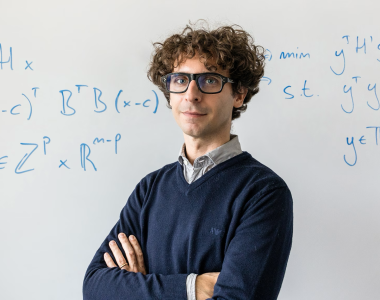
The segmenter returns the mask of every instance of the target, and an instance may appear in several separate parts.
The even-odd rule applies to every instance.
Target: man
[[[86,272],[83,287],[83,299],[88,300],[155,299],[197,300],[212,299],[226,300],[239,299],[276,300],[282,284],[292,243],[293,221],[293,204],[291,194],[285,182],[273,171],[253,158],[248,152],[241,150],[237,135],[230,134],[232,120],[238,118],[252,97],[257,93],[260,80],[263,75],[264,61],[263,48],[253,45],[253,39],[243,30],[225,26],[212,31],[201,29],[195,30],[188,25],[183,32],[170,37],[163,43],[155,43],[155,49],[148,76],[164,93],[176,121],[183,132],[185,142],[181,148],[178,160],[149,174],[138,183],[121,212],[120,218],[96,253]]]

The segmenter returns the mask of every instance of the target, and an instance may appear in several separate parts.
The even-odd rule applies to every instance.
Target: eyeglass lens
[[[222,79],[220,76],[213,74],[201,74],[197,79],[199,87],[202,92],[211,93],[219,92],[222,87]],[[172,74],[167,76],[166,85],[167,89],[171,92],[180,92],[178,93],[184,92],[187,88],[189,84],[189,79],[186,75],[180,74]]]

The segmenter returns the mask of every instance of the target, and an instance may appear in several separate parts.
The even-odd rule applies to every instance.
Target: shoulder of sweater
[[[175,168],[178,161],[174,162],[169,164],[167,164],[160,168],[149,173],[141,179],[139,183],[140,185],[142,184],[150,186],[155,180],[158,177],[156,176],[160,176],[164,173]]]
[[[238,181],[245,181],[244,188],[241,189],[241,194],[245,199],[246,208],[251,206],[254,207],[265,207],[276,210],[281,213],[286,209],[289,213],[292,209],[293,201],[291,192],[288,186],[282,177],[281,177],[270,168],[253,157],[248,152],[249,156],[240,164],[236,164],[234,173],[239,175]]]
[[[139,205],[143,205],[143,201],[150,192],[151,188],[158,176],[160,176],[160,173],[164,172],[174,167],[177,162],[175,163],[167,164],[161,168],[156,170],[149,173],[145,176],[137,183],[134,191],[136,195],[139,202],[140,202]]]
[[[244,170],[241,169],[245,169],[249,178],[247,178],[247,184],[253,184],[256,186],[261,186],[261,188],[270,189],[270,190],[278,188],[289,188],[283,178],[270,168],[266,165],[256,159],[248,152],[243,151],[250,155],[240,164],[238,164],[234,167],[240,172]]]

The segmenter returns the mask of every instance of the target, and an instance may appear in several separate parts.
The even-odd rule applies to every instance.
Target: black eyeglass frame
[[[223,89],[224,85],[229,82],[230,83],[234,83],[234,81],[233,80],[218,73],[213,72],[199,73],[187,73],[177,72],[175,73],[170,73],[165,75],[161,77],[161,80],[164,84],[166,90],[171,93],[183,93],[187,91],[190,84],[192,80],[195,80],[198,88],[202,93],[207,94],[215,94],[220,93]],[[221,77],[222,79],[222,84],[221,89],[217,92],[205,92],[200,88],[199,84],[198,79],[201,75],[206,75],[204,74],[211,75],[217,75]],[[173,92],[169,90],[168,89],[166,84],[167,78],[170,75],[174,75],[172,74],[182,75],[186,75],[189,80],[189,82],[185,90],[181,92]]]

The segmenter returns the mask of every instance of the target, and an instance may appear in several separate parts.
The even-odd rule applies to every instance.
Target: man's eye
[[[205,78],[204,82],[206,83],[204,84],[211,85],[216,85],[220,83],[220,79],[219,81],[218,78],[212,77],[209,77]]]
[[[177,85],[183,85],[187,84],[188,79],[186,78],[188,77],[180,76],[175,76],[172,80],[173,83]]]

